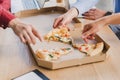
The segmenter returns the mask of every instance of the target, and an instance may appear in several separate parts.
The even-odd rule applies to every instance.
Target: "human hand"
[[[82,33],[82,37],[86,43],[88,43],[88,39],[89,40],[95,39],[95,34],[104,26],[105,26],[104,22],[100,21],[96,21],[85,25]]]
[[[106,11],[99,9],[95,8],[97,9],[90,9],[87,13],[86,11],[83,15],[85,19],[89,19],[94,20],[98,19],[102,17],[106,14]]]
[[[72,19],[78,15],[78,12],[76,8],[71,8],[68,12],[62,15],[55,19],[53,26],[53,28],[65,27],[65,25],[66,25],[72,21]]]
[[[39,33],[33,26],[28,24],[23,23],[18,19],[16,18],[14,19],[13,20],[9,22],[9,25],[13,30],[16,34],[17,35],[18,35],[23,43],[29,42],[27,43],[31,44],[29,43],[35,44],[36,42],[36,36],[41,42],[42,40]]]

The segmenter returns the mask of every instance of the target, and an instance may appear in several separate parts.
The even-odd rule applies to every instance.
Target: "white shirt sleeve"
[[[78,1],[70,6],[73,7],[74,7],[78,9],[79,15],[77,16],[82,16],[80,15],[86,12],[90,9],[95,6],[95,4],[100,0],[76,0]]]

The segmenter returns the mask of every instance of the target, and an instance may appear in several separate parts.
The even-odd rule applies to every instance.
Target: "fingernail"
[[[36,43],[33,43],[34,46]]]
[[[83,35],[80,37],[85,38],[85,36]]]

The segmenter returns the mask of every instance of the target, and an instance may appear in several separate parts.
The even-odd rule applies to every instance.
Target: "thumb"
[[[42,39],[39,32],[33,27],[32,26],[32,31],[35,36],[41,41],[42,41]]]
[[[92,29],[91,29],[87,31],[82,33],[82,38],[84,39],[93,34],[94,33]]]
[[[60,22],[60,26],[64,26],[69,22],[65,19],[64,19]]]

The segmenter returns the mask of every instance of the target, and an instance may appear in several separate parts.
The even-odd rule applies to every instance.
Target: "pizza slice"
[[[67,54],[71,52],[73,50],[70,48],[62,48],[58,50],[53,49],[51,50],[42,49],[44,50],[40,49],[36,51],[36,56],[41,59],[44,60],[48,61],[55,60],[59,59],[61,56]]]
[[[81,52],[83,52],[90,56],[94,56],[102,52],[102,51],[104,47],[104,43],[102,42],[95,44],[73,44],[73,47],[76,48]]]
[[[55,59],[56,59],[60,58],[58,56],[54,56],[50,51],[43,49],[45,50],[40,50],[40,49],[36,51],[36,56],[40,59],[48,61]]]
[[[104,43],[102,42],[98,43],[93,47],[95,48],[90,49],[92,50],[88,52],[88,55],[93,56],[94,56],[102,52],[104,48]]]
[[[55,29],[54,29],[49,32],[49,33],[44,36],[44,39],[50,41],[59,41],[64,43],[68,43],[71,44],[72,43],[72,39],[68,30],[68,28],[63,28],[57,29],[59,28]]]

